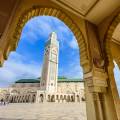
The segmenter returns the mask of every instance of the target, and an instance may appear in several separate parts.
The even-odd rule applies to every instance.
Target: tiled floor
[[[21,103],[17,104],[19,103],[10,104],[5,106],[0,106],[0,120],[87,120],[86,117],[86,113],[85,102],[81,102],[83,103],[45,103],[35,104],[28,103],[30,104]]]

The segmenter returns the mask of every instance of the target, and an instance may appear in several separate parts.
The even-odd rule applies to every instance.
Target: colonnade
[[[6,101],[7,101],[11,103],[30,103],[28,102],[34,103],[36,100],[36,94],[25,94],[21,95],[17,94],[19,95],[11,95],[8,97],[7,97]]]
[[[58,94],[54,93],[53,94],[51,93],[38,93],[40,94],[36,93],[31,93],[27,94],[7,94],[5,98],[5,102],[6,101],[10,103],[33,103],[37,102],[35,103],[48,102],[54,102],[59,103],[74,102],[78,102],[85,101],[85,96],[81,95],[82,94],[78,94],[72,93],[74,94],[70,94],[56,93]]]
[[[39,99],[37,101],[38,103],[46,101],[47,102],[53,102],[60,103],[73,102],[78,102],[85,101],[85,97],[83,95],[82,98],[80,94],[45,94],[41,93],[41,95],[40,93],[37,99]]]

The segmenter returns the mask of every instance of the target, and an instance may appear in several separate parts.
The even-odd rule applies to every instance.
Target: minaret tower
[[[42,72],[40,85],[40,89],[45,91],[48,92],[52,93],[57,91],[57,86],[58,70],[58,62],[59,46],[59,42],[57,40],[57,36],[55,32],[52,32],[49,37],[48,41],[46,42],[44,54],[44,60]]]

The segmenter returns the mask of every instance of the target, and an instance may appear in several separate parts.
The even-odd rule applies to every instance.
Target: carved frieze
[[[86,74],[84,74],[84,79],[85,79],[87,84],[90,89],[91,92],[105,92],[108,85],[107,84],[107,76],[106,72],[102,69],[94,68],[92,71]]]

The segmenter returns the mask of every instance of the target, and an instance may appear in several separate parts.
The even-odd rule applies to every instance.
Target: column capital
[[[101,93],[106,92],[106,89],[108,85],[107,84],[107,78],[108,78],[107,74],[104,70],[104,69],[97,68],[93,68],[91,72],[84,74],[84,78],[89,88],[89,91],[92,92],[97,92]]]

